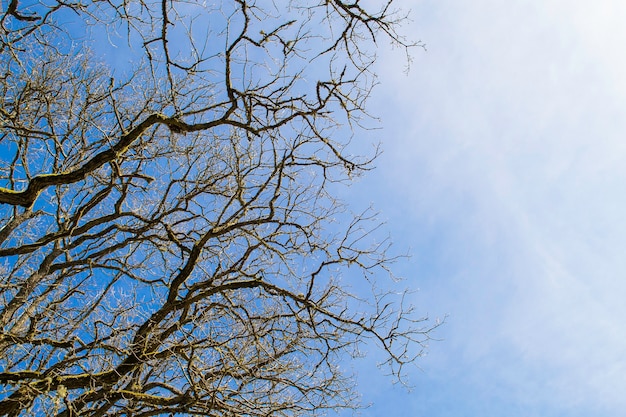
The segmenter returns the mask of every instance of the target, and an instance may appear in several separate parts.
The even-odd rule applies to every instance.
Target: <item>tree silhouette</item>
[[[338,365],[349,355],[358,355],[361,344],[375,342],[384,350],[391,373],[397,375],[420,354],[432,326],[402,304],[402,297],[379,290],[375,283],[394,258],[388,255],[388,241],[375,241],[376,216],[369,211],[353,216],[336,197],[337,190],[371,165],[373,157],[354,157],[349,138],[368,117],[364,107],[375,79],[370,70],[377,37],[386,38],[403,47],[410,46],[394,31],[403,18],[387,4],[374,11],[345,1],[231,1],[212,4],[181,1],[23,1],[11,0],[0,21],[0,108],[2,165],[0,171],[0,415],[118,416],[193,415],[218,416],[264,416],[311,415],[358,404],[350,378]]]

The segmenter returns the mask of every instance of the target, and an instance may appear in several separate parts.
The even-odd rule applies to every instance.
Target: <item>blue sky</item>
[[[400,253],[409,248],[414,257],[396,266],[408,286],[417,290],[412,299],[419,313],[446,319],[446,324],[438,329],[427,353],[410,372],[411,391],[392,385],[368,359],[355,363],[364,403],[374,403],[361,416],[401,416],[455,417],[460,416],[626,416],[626,232],[626,14],[625,1],[529,0],[397,0],[400,7],[412,10],[412,22],[405,27],[408,37],[426,42],[427,50],[414,49],[412,69],[406,76],[404,55],[382,43],[376,70],[381,81],[370,102],[371,113],[381,117],[383,129],[364,134],[366,141],[381,140],[384,151],[374,170],[346,194],[355,206],[372,204],[379,210]]]
[[[403,54],[390,48],[381,51],[377,69],[381,83],[371,103],[374,114],[382,116],[384,130],[376,132],[385,150],[374,173],[363,179],[351,193],[382,211],[397,247],[410,247],[414,257],[400,268],[409,286],[420,289],[413,299],[418,310],[433,317],[448,316],[428,352],[411,375],[412,392],[393,386],[365,363],[359,372],[364,401],[376,402],[363,416],[626,416],[626,231],[626,45],[626,3],[619,1],[498,1],[406,0],[398,4],[413,11],[407,34],[428,44],[426,53],[416,49],[410,75],[403,75]]]

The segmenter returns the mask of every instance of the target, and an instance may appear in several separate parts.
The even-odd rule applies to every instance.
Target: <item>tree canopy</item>
[[[405,48],[410,46],[395,31],[404,18],[389,2],[375,7],[337,0],[283,2],[235,0],[221,2],[98,0],[10,0],[0,20],[0,361],[0,415],[117,416],[193,415],[216,416],[306,416],[359,405],[352,381],[341,362],[359,353],[363,343],[378,345],[385,354],[387,369],[396,376],[423,351],[432,325],[378,281],[390,275],[389,242],[372,234],[379,224],[369,209],[355,216],[337,197],[338,191],[370,166],[378,151],[360,157],[350,142],[369,117],[364,106],[376,79],[371,71],[377,39],[385,39]]]

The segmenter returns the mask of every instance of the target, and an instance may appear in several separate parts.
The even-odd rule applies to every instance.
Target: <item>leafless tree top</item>
[[[370,71],[377,39],[410,47],[395,31],[402,18],[390,2],[377,7],[339,1],[235,1],[211,3],[179,1],[83,1],[75,2],[10,0],[0,19],[0,270],[0,415],[117,416],[190,415],[223,416],[312,415],[359,404],[349,377],[339,364],[370,340],[386,353],[388,369],[396,376],[421,353],[432,325],[416,317],[401,295],[380,291],[375,283],[389,275],[388,243],[371,233],[378,225],[373,213],[350,214],[335,196],[338,188],[369,167],[376,154],[355,157],[349,141],[368,117],[364,104],[376,79]]]

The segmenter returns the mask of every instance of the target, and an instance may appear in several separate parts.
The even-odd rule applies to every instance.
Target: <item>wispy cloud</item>
[[[470,2],[449,1],[403,2],[413,9],[413,31],[429,44],[427,53],[418,53],[410,76],[401,75],[402,56],[391,54],[380,61],[399,64],[381,66],[383,89],[376,98],[381,110],[393,107],[394,113],[385,115],[385,155],[380,163],[388,191],[382,188],[392,227],[413,229],[401,236],[414,247],[422,290],[418,300],[436,314],[451,313],[443,343],[434,346],[430,373],[464,374],[465,382],[483,389],[485,398],[531,409],[567,410],[582,409],[619,414],[626,412],[626,319],[626,157],[626,55],[621,53],[626,43],[626,4],[602,0],[594,3],[551,0],[539,2],[482,0]]]

